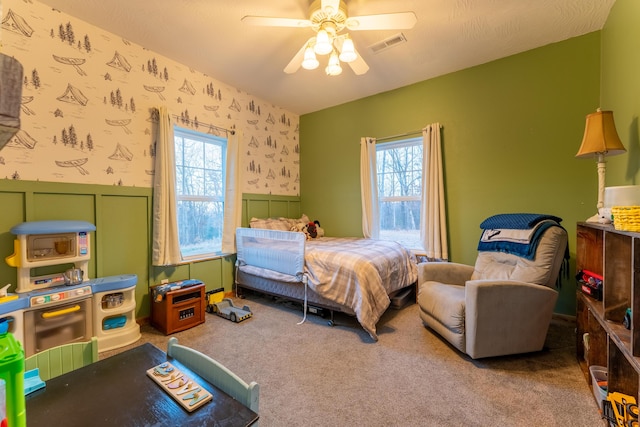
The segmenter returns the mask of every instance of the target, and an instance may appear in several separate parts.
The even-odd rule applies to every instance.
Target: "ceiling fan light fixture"
[[[308,19],[256,16],[247,15],[242,18],[242,22],[251,25],[256,25],[272,27],[283,27],[310,28],[316,34],[299,48],[294,56],[283,70],[287,74],[295,73],[299,68],[312,69],[319,67],[317,55],[330,55],[330,62],[324,69],[329,76],[338,75],[342,72],[342,62],[348,63],[350,69],[358,76],[367,72],[369,68],[362,56],[355,48],[354,43],[343,30],[355,30],[359,31],[409,29],[415,26],[417,18],[414,12],[385,13],[372,15],[349,16],[347,9],[346,0],[305,0],[310,3],[308,11]],[[389,41],[384,41],[383,47],[406,40],[402,34]],[[375,54],[378,45],[374,45],[376,49],[371,47]]]
[[[340,74],[341,74],[342,70],[339,59],[337,54],[336,54],[334,50],[331,54],[327,67],[325,69],[326,74],[329,76],[336,76]]]
[[[340,60],[347,63],[351,62],[357,59],[357,55],[355,49],[353,41],[348,36],[343,43],[341,52],[339,56]]]
[[[313,48],[309,45],[305,50],[304,57],[302,64],[303,69],[311,70],[315,69],[319,66],[319,62],[317,59]]]
[[[316,43],[314,47],[314,52],[320,55],[325,55],[331,52],[333,48],[332,45],[332,41],[328,33],[325,29],[320,29],[316,36]]]

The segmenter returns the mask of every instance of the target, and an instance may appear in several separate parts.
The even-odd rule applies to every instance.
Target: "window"
[[[398,241],[410,249],[423,251],[422,244],[420,240],[420,210],[422,190],[422,177],[423,151],[422,138],[413,138],[405,140],[376,144],[376,158],[380,220],[380,239]]]
[[[182,257],[186,259],[221,252],[225,187],[225,177],[226,139],[207,134],[174,127],[176,174],[177,220],[180,246]]]

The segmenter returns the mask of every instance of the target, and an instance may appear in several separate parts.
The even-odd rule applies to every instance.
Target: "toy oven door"
[[[68,303],[32,309],[24,312],[24,342],[25,358],[44,350],[61,345],[76,342],[90,341],[93,333],[92,322],[92,311],[91,296]]]

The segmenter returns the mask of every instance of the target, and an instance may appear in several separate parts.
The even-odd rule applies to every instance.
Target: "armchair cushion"
[[[479,252],[471,279],[476,280],[493,279],[512,280],[543,285],[553,288],[563,261],[564,250],[567,240],[566,230],[559,226],[555,226],[547,229],[537,248],[535,259],[530,260],[516,255],[503,252]],[[562,248],[562,252],[558,257],[558,248]]]
[[[422,308],[429,313],[432,318],[454,333],[460,334],[464,334],[465,318],[465,286],[452,286],[437,282],[432,282],[430,286],[425,286],[421,291],[419,297],[419,302]]]
[[[421,286],[418,300],[420,316],[424,324],[428,326],[462,352],[466,351],[465,334],[465,286],[447,285],[436,282],[429,282],[429,285]]]
[[[474,268],[468,265],[450,262],[429,262],[419,264],[418,273],[418,284],[422,283],[428,280],[438,282],[450,284],[464,285],[466,281],[470,280],[474,272]]]

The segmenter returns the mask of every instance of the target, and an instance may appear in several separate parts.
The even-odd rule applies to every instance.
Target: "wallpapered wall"
[[[21,119],[21,129],[0,152],[0,178],[7,179],[147,187],[152,187],[155,147],[154,107],[166,105],[178,126],[224,136],[217,127],[238,130],[241,137],[243,170],[241,190],[246,193],[288,195],[299,195],[299,117],[208,76],[87,23],[37,2],[18,0],[2,0],[2,52],[19,60],[24,68]]]

